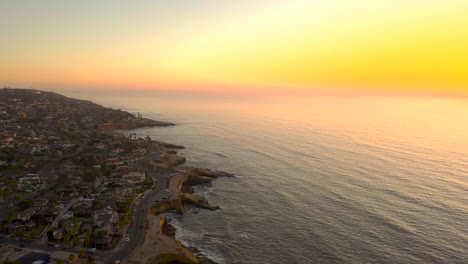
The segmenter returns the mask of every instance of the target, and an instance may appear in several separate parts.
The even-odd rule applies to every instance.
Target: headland
[[[34,90],[5,88],[0,90],[0,168],[1,183],[3,187],[0,214],[5,247],[23,251],[26,256],[35,250],[51,253],[62,251],[69,255],[86,258],[89,263],[103,263],[110,264],[118,262],[163,263],[214,263],[194,249],[189,250],[175,239],[175,228],[170,225],[170,220],[158,214],[172,211],[182,215],[187,205],[213,210],[220,209],[209,204],[204,197],[193,193],[192,185],[210,183],[214,178],[232,176],[227,173],[200,168],[181,166],[185,161],[185,157],[178,155],[176,150],[184,147],[154,140],[148,137],[142,138],[123,134],[122,130],[154,126],[173,126],[173,123],[157,121],[142,117],[140,113],[131,113],[117,109],[107,108],[88,101],[69,98],[55,93]],[[23,245],[16,243],[19,239],[26,241]]]

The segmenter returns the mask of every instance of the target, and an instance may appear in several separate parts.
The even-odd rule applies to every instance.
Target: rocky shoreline
[[[145,127],[160,126],[171,126],[175,125],[173,123],[158,121],[153,120],[145,118],[140,118],[136,119],[126,120],[123,122],[108,122],[100,125],[99,127],[100,129],[109,130],[115,130],[132,129]]]
[[[210,205],[206,199],[202,196],[194,193],[192,186],[200,184],[208,184],[218,177],[233,177],[233,175],[225,172],[215,171],[208,169],[189,166],[180,166],[187,161],[185,157],[178,155],[176,149],[182,149],[185,147],[159,141],[151,140],[151,143],[157,146],[162,155],[156,159],[145,161],[143,165],[148,169],[156,173],[173,173],[174,175],[169,178],[166,187],[170,192],[170,196],[164,200],[152,205],[148,213],[148,221],[150,224],[144,243],[133,255],[131,259],[138,262],[150,264],[167,263],[163,261],[173,260],[176,263],[193,263],[216,264],[215,262],[204,255],[195,247],[186,247],[179,241],[175,239],[176,228],[170,224],[170,220],[159,215],[168,212],[174,212],[178,214],[184,214],[185,210],[185,206],[193,206],[204,209],[211,210],[217,210],[221,208]],[[165,126],[173,123],[166,123],[161,125],[156,121],[149,126]]]

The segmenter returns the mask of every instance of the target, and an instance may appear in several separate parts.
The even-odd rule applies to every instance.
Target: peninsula
[[[35,90],[3,88],[0,92],[0,203],[1,261],[7,260],[28,264],[32,261],[62,263],[214,263],[194,249],[188,249],[175,239],[175,230],[168,219],[158,214],[169,211],[183,213],[186,204],[212,210],[217,210],[202,197],[193,193],[191,185],[206,183],[219,176],[232,176],[226,173],[180,165],[185,162],[185,158],[178,155],[176,150],[184,147],[153,140],[149,137],[138,138],[131,134],[127,136],[117,130],[131,129],[152,126],[171,126],[175,124],[143,118],[140,113],[131,113],[117,109],[107,108],[88,101],[69,98],[55,93]]]

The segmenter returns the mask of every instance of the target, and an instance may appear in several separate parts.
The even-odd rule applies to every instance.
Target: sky
[[[418,93],[468,95],[468,0],[287,0],[235,0],[153,0],[98,0],[65,1],[61,0],[0,0],[0,86],[34,88],[150,90],[201,91],[278,94],[337,91],[348,92],[354,91],[380,93]]]

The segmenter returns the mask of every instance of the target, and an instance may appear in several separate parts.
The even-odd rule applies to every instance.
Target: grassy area
[[[20,237],[28,238],[30,239],[34,239],[38,237],[42,232],[44,230],[45,226],[39,225],[30,229],[22,231],[19,231],[15,233],[15,236]]]
[[[179,200],[171,200],[169,201],[162,201],[155,204],[152,208],[152,212],[157,215],[158,214],[166,212],[172,210],[176,210],[177,213],[183,213],[183,209],[182,202]]]

